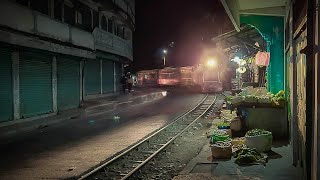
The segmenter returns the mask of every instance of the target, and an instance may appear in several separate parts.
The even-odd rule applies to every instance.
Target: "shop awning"
[[[236,31],[240,31],[240,16],[243,15],[254,15],[275,16],[285,16],[285,7],[287,0],[220,0],[225,10],[234,26],[236,30]]]
[[[239,32],[235,30],[226,33],[212,39],[213,43],[221,50],[225,53],[229,54],[229,56],[235,56],[250,57],[254,55],[259,51],[265,51],[266,49],[266,44],[263,38],[259,32],[253,27],[248,25],[245,25],[240,27],[240,31]]]

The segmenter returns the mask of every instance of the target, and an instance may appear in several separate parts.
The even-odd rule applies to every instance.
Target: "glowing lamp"
[[[216,67],[217,63],[214,59],[209,59],[207,62],[207,66],[210,67]]]

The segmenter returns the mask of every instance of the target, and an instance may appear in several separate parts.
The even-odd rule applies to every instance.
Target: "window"
[[[65,3],[64,6],[64,22],[69,23],[67,24],[75,25],[75,11],[72,5],[68,3]],[[65,2],[67,2],[66,0]]]
[[[108,19],[108,32],[113,33],[113,24],[114,24],[112,19]]]
[[[29,0],[16,0],[16,2],[22,5],[29,7]]]
[[[91,13],[91,9],[85,5],[79,2],[77,2],[76,13],[76,22],[79,27],[85,30],[90,31],[92,30],[92,22]]]
[[[48,0],[30,0],[30,7],[34,10],[48,15],[49,10],[48,6],[49,6]]]
[[[76,13],[76,23],[81,25],[82,23],[82,13],[78,11]]]
[[[62,21],[62,11],[63,1],[61,1],[55,0],[54,3],[54,18],[58,20]]]
[[[105,16],[103,15],[101,19],[101,28],[106,31],[108,30],[107,27],[107,20]]]
[[[120,26],[117,26],[117,34],[116,35],[122,38],[124,38],[124,32],[125,28]]]
[[[94,11],[93,12],[93,30],[95,27],[99,27],[99,16],[98,12]],[[105,30],[107,30],[106,28]]]

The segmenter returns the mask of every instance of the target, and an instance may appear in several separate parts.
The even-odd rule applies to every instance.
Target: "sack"
[[[233,119],[230,124],[230,129],[236,131],[240,131],[241,129],[241,122],[239,117],[237,117]]]
[[[249,148],[253,148],[257,150],[259,152],[265,152],[271,150],[272,144],[272,134],[261,134],[263,135],[253,136],[246,136],[246,144]]]
[[[220,141],[212,145],[211,146],[212,157],[218,159],[230,159],[232,155],[232,146],[230,142],[222,142]]]

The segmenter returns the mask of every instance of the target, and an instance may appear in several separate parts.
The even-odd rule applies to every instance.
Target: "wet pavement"
[[[183,113],[198,103],[203,96],[200,94],[182,94],[168,93],[168,96],[155,102],[139,105],[116,112],[103,113],[89,118],[84,115],[72,121],[46,127],[12,140],[11,142],[2,144],[0,146],[1,159],[0,164],[0,179],[56,179],[69,178],[77,176],[115,154],[140,140],[147,135],[168,123],[175,117]]]

